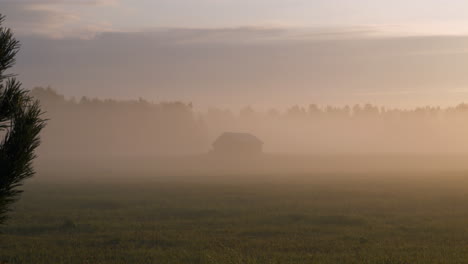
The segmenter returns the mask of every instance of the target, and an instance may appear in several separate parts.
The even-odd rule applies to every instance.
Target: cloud
[[[22,0],[3,0],[1,13],[7,16],[6,25],[15,29],[15,33],[19,35],[41,35],[56,38],[70,37],[89,38],[100,32],[111,31],[112,27],[110,23],[102,20],[89,19],[85,18],[79,10],[84,8],[89,9],[94,8],[117,7],[119,3],[117,0],[46,0],[42,1]]]
[[[261,26],[247,26],[243,27],[221,28],[168,28],[146,29],[141,31],[129,32],[113,32],[112,36],[119,36],[125,38],[133,35],[136,39],[141,38],[147,38],[156,41],[160,44],[179,45],[212,45],[216,44],[227,45],[237,45],[241,44],[248,45],[256,44],[260,45],[283,44],[293,43],[297,44],[314,42],[319,41],[357,39],[377,37],[385,36],[377,28],[371,27],[332,27],[296,28]]]
[[[2,0],[3,3],[10,4],[15,4],[19,5],[23,4],[30,5],[32,4],[37,5],[83,5],[102,6],[117,5],[119,4],[119,0]]]
[[[456,36],[409,37],[392,37],[375,35],[371,29],[362,28],[320,29],[309,31],[304,29],[256,28],[230,28],[226,29],[169,29],[141,32],[116,32],[100,34],[91,39],[66,38],[62,39],[41,38],[29,36],[21,39],[23,47],[19,55],[16,71],[26,87],[51,85],[67,95],[127,98],[143,97],[152,100],[172,100],[193,101],[200,105],[241,105],[269,103],[273,105],[324,103],[338,104],[371,102],[396,105],[400,102],[419,104],[434,102],[440,104],[442,99],[451,104],[468,100],[467,94],[447,92],[468,87],[468,77],[465,70],[468,66],[468,37]]]

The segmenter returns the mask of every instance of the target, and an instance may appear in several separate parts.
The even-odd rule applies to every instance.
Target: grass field
[[[338,263],[380,263],[384,264],[435,263],[466,263],[468,259],[468,173],[443,172],[430,174],[338,174],[265,175],[251,176],[228,175],[221,177],[167,177],[151,178],[128,175],[117,180],[91,178],[70,180],[46,180],[39,177],[30,181],[8,224],[0,235],[0,262],[45,264],[56,263],[96,264],[103,263]]]

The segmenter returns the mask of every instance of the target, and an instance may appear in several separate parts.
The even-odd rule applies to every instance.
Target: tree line
[[[307,106],[293,106],[281,111],[276,109],[259,111],[249,105],[236,112],[228,109],[212,108],[202,111],[196,109],[191,103],[175,102],[152,102],[143,99],[133,100],[114,100],[83,97],[79,99],[67,98],[51,88],[33,88],[31,94],[40,100],[51,121],[44,133],[44,145],[42,153],[46,155],[53,154],[60,156],[89,156],[90,154],[103,157],[116,156],[159,156],[205,153],[210,150],[212,142],[223,132],[230,131],[250,132],[260,137],[265,143],[266,150],[273,152],[352,152],[357,151],[382,152],[395,152],[468,151],[468,145],[462,141],[464,133],[468,133],[468,126],[464,120],[468,115],[468,104],[461,104],[451,107],[428,106],[409,109],[387,108],[369,104],[346,106],[321,106],[314,104]]]

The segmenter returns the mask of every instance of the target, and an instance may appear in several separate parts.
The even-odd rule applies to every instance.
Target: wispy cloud
[[[389,105],[440,104],[451,104],[467,100],[468,96],[464,91],[468,85],[467,67],[468,57],[467,47],[468,37],[456,36],[406,37],[367,37],[374,34],[371,29],[359,28],[324,30],[291,32],[286,29],[264,28],[232,28],[228,29],[170,29],[140,32],[118,32],[101,34],[91,39],[53,39],[30,37],[22,38],[23,48],[19,55],[17,69],[25,86],[48,85],[61,89],[69,95],[79,96],[84,95],[105,97],[111,94],[116,97],[126,98],[138,95],[152,99],[159,98],[198,102],[205,105],[215,102],[231,103],[236,105],[261,103],[284,104],[306,104],[313,101],[334,104],[344,104],[352,102],[372,102]],[[46,58],[48,67],[42,67]]]
[[[42,1],[22,0],[3,0],[1,13],[9,18],[6,20],[7,26],[14,27],[16,33],[20,35],[41,35],[56,38],[62,38],[71,36],[81,38],[89,38],[100,32],[111,31],[113,30],[111,23],[105,20],[85,18],[81,9],[106,8],[111,7],[115,8],[119,7],[119,0],[46,0]]]
[[[2,0],[3,3],[16,4],[24,4],[45,5],[59,5],[57,4],[64,5],[84,5],[105,6],[109,6],[109,5],[113,6],[118,5],[120,1],[118,0]]]

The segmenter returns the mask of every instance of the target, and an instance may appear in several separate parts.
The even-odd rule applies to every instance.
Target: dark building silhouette
[[[215,154],[228,155],[257,155],[262,153],[263,142],[255,136],[251,134],[247,133],[240,133],[226,132],[219,136],[213,144],[213,151]]]

